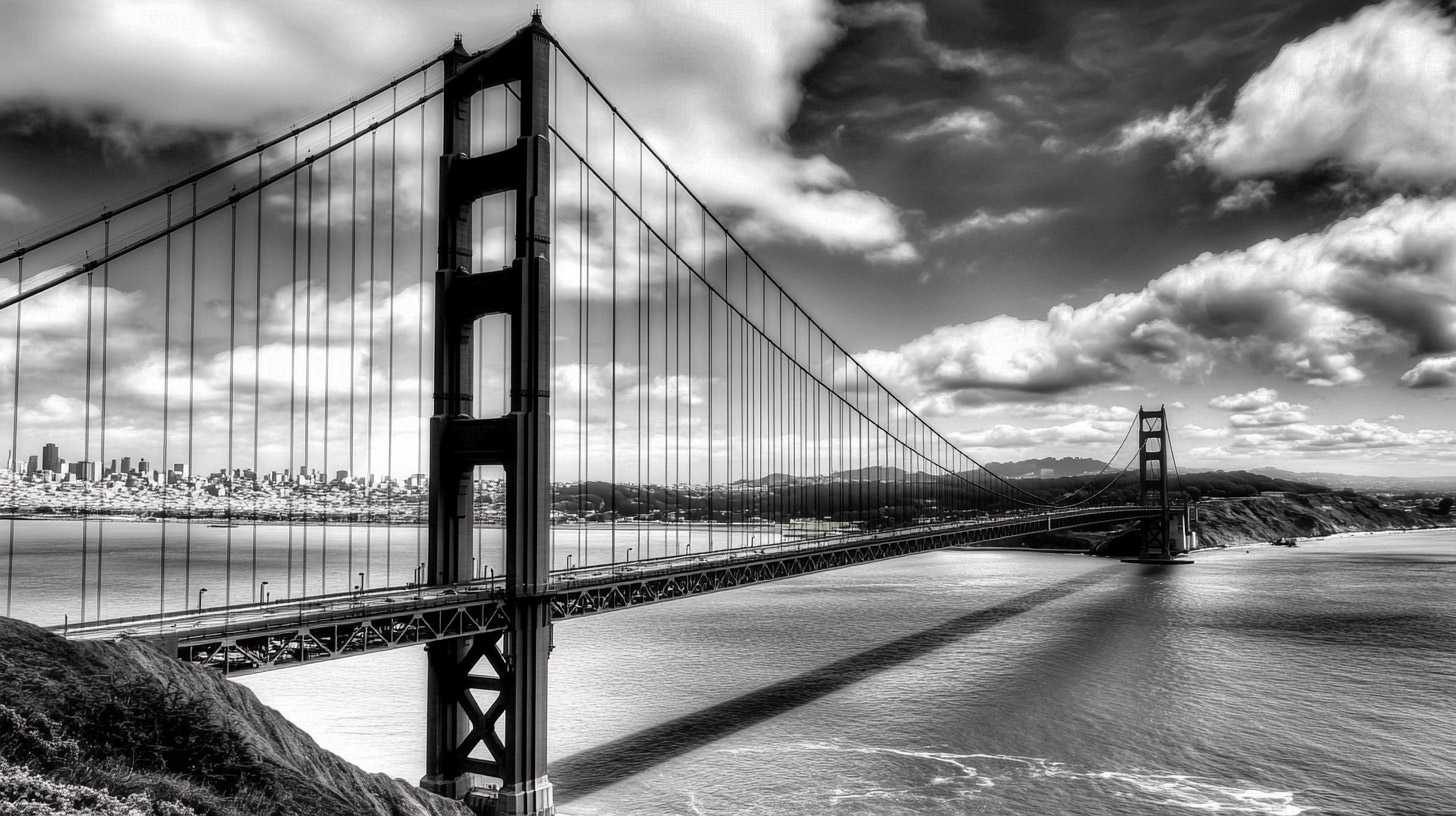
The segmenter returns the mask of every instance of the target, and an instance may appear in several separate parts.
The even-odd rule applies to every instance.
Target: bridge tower
[[[1139,484],[1140,502],[1143,506],[1160,508],[1160,513],[1143,520],[1140,526],[1140,544],[1137,558],[1123,560],[1130,563],[1170,564],[1193,563],[1185,559],[1175,559],[1174,554],[1184,549],[1173,545],[1173,519],[1169,502],[1168,477],[1168,451],[1165,406],[1155,410],[1140,408],[1138,419],[1139,441]]]
[[[436,280],[435,385],[430,447],[428,583],[439,586],[473,579],[473,478],[476,465],[503,466],[507,492],[505,566],[508,630],[501,636],[464,637],[430,644],[428,657],[426,776],[419,783],[427,790],[466,801],[479,812],[544,815],[554,814],[553,791],[547,775],[547,663],[551,646],[549,516],[551,339],[549,266],[551,166],[548,107],[552,39],[537,14],[510,41],[473,56],[459,42],[444,59],[444,139],[439,190],[439,260]],[[495,313],[509,319],[509,414],[496,418],[473,417],[472,336],[477,319]],[[515,259],[508,268],[488,271],[472,270],[471,206],[481,197],[515,193]],[[483,89],[517,82],[520,96],[519,137],[513,146],[495,153],[469,157],[472,96]],[[478,777],[499,779],[499,789],[491,794]],[[474,692],[483,692],[488,702],[478,702]]]

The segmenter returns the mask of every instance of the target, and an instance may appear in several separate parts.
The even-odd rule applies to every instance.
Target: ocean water
[[[1265,547],[1200,554],[1196,565],[1157,570],[1078,556],[999,551],[943,551],[559,624],[551,669],[551,772],[563,814],[1182,814],[1456,814],[1456,536],[1442,532],[1353,537],[1306,543],[1293,550]],[[410,650],[242,678],[243,682],[334,750],[368,769],[416,781],[422,774],[423,654]]]
[[[1432,532],[1366,536],[1197,554],[1197,564],[1158,570],[1079,556],[1008,551],[941,551],[558,624],[551,668],[550,768],[562,814],[1411,814],[1456,814],[1456,534]],[[327,747],[365,768],[416,781],[423,773],[424,654],[408,649],[239,678]],[[102,611],[108,616],[151,610],[186,593],[147,576],[148,524],[108,524],[103,559],[96,559],[93,527],[81,562],[69,522],[15,522],[21,531],[6,582],[14,615],[44,622],[95,601],[95,569],[103,568]],[[233,595],[248,593],[253,536],[261,540],[262,563],[285,569],[287,530],[195,529],[192,557],[219,570],[213,592],[233,566]],[[341,584],[361,558],[381,577],[380,535],[392,543],[393,579],[407,581],[416,546],[413,529],[353,530],[355,563],[348,565],[349,528],[332,529],[326,573],[311,548],[309,575]],[[598,562],[608,545],[588,531],[559,531],[555,557]],[[634,546],[657,554],[707,546],[687,532],[646,531]],[[241,548],[248,561],[227,559],[227,535]],[[77,571],[84,562],[90,583],[78,599]],[[766,543],[763,530],[736,544]]]

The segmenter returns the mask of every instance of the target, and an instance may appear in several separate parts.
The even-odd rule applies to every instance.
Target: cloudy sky
[[[1456,27],[1443,4],[1420,2],[949,0],[942,2],[545,2],[545,22],[690,185],[723,213],[760,260],[828,331],[936,426],[980,460],[1111,453],[1138,405],[1169,404],[1180,465],[1210,468],[1277,467],[1357,473],[1450,474],[1456,448]],[[173,177],[418,64],[459,34],[479,49],[524,24],[534,4],[507,2],[84,2],[8,0],[0,51],[0,240],[9,240]]]

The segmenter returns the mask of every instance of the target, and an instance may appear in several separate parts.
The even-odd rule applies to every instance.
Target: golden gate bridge
[[[1139,562],[1186,563],[1191,518],[1168,484],[1177,476],[1163,409],[1140,410],[1103,472],[1053,496],[991,473],[897,397],[779,285],[535,17],[528,26],[481,52],[455,45],[381,86],[144,195],[23,238],[0,257],[0,430],[9,429],[5,610],[78,638],[143,637],[180,658],[233,675],[428,643],[427,789],[495,813],[545,814],[555,807],[546,764],[547,674],[554,622],[919,552],[1089,526],[1136,527]],[[73,546],[37,548],[28,533],[47,510],[80,520]],[[96,518],[154,519],[124,533]]]

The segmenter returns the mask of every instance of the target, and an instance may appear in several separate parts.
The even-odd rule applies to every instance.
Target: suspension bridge
[[[71,638],[142,637],[180,658],[236,675],[428,643],[427,788],[494,813],[547,814],[555,808],[546,763],[547,675],[553,622],[915,553],[1081,527],[1120,525],[1139,531],[1138,562],[1186,563],[1189,511],[1168,492],[1176,473],[1163,410],[1140,410],[1103,472],[1072,487],[1012,482],[989,472],[894,395],[782,288],[649,144],[536,16],[528,26],[483,51],[454,46],[370,91],[264,137],[214,165],[129,200],[19,238],[0,260],[0,430],[8,425],[5,614],[49,625]]]

